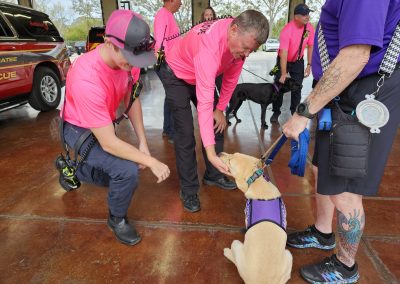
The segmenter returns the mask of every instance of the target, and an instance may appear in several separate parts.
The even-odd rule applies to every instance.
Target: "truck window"
[[[27,36],[40,37],[61,37],[58,31],[54,25],[49,18],[44,15],[37,14],[33,13],[25,13],[22,15],[21,11],[17,12],[17,11],[10,13],[5,14],[8,20],[22,32]]]
[[[10,28],[1,15],[0,16],[0,37],[13,37],[13,34]]]

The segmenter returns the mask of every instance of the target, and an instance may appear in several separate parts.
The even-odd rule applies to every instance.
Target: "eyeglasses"
[[[124,49],[130,50],[131,51],[136,55],[140,55],[141,53],[150,51],[154,49],[156,41],[155,40],[150,34],[149,37],[150,38],[145,38],[143,41],[138,44],[134,46],[131,45],[125,41],[115,36],[108,34],[106,34],[105,37],[111,37],[115,39],[119,42],[123,44],[124,44]]]

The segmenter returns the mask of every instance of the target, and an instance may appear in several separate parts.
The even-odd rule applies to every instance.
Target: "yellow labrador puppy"
[[[270,182],[263,177],[262,163],[259,159],[239,153],[231,154],[223,153],[219,156],[229,168],[235,180],[238,187],[244,194],[247,199],[245,212],[246,216],[246,227],[247,229],[243,243],[237,240],[232,241],[231,248],[224,248],[224,255],[235,264],[242,279],[248,284],[259,284],[268,283],[273,284],[286,283],[290,278],[292,266],[292,254],[285,248],[287,239],[286,230],[286,211],[279,190]]]

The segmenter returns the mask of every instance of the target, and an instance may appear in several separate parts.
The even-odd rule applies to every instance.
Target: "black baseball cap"
[[[302,4],[298,4],[295,8],[294,11],[294,15],[299,14],[305,16],[309,14],[310,12],[314,12],[314,10],[309,9],[309,8],[306,4],[300,3]]]

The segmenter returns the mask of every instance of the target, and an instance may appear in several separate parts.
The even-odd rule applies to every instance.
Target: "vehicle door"
[[[22,94],[27,91],[25,86],[27,83],[27,73],[25,69],[25,62],[23,52],[25,44],[18,39],[16,30],[12,26],[2,12],[0,12],[0,100]]]

